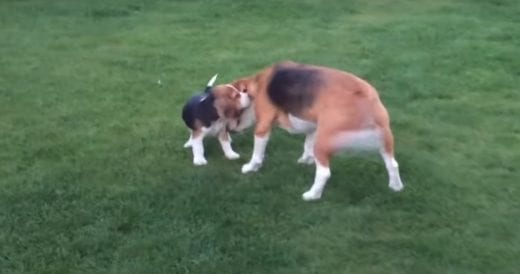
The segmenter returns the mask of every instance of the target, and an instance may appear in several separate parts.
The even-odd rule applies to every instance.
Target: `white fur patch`
[[[291,124],[289,128],[285,127],[282,127],[290,133],[295,134],[309,133],[315,131],[316,127],[316,123],[307,121],[296,117],[290,114],[288,116],[290,124]]]
[[[397,191],[401,191],[404,187],[404,185],[401,180],[398,168],[399,166],[395,158],[382,151],[381,150],[381,155],[385,163],[389,178],[389,186],[392,190]]]
[[[240,92],[240,104],[242,109],[249,107],[251,104],[251,100],[247,94],[242,92]]]
[[[240,157],[238,153],[237,153],[232,149],[231,142],[231,136],[226,131],[226,138],[228,139],[224,139],[224,136],[220,135],[219,134],[219,139],[218,137],[222,149],[226,157],[227,158],[231,160],[236,159],[237,159]]]
[[[225,128],[225,121],[221,119],[218,120],[212,123],[210,127],[203,127],[202,130],[203,134],[206,135],[216,136],[217,134]]]
[[[208,81],[207,86],[209,87],[213,86],[213,85],[217,78],[218,74],[218,73],[216,74]]]
[[[204,136],[205,135],[201,134],[200,135],[196,137],[191,139],[191,143],[193,155],[193,164],[198,166],[207,164],[207,160],[204,156],[204,149],[203,142]]]
[[[264,157],[267,144],[269,140],[269,135],[263,136],[265,137],[260,137],[255,135],[254,142],[253,154],[249,162],[248,163],[243,165],[242,168],[242,173],[247,173],[255,171],[257,171],[262,165]]]
[[[363,130],[349,131],[341,132],[337,134],[333,137],[333,146],[338,150],[348,149],[357,150],[377,150],[381,147],[382,143],[382,137],[381,132],[377,129],[365,129]]]
[[[306,201],[311,201],[320,199],[321,197],[326,184],[331,175],[330,167],[326,167],[322,165],[318,162],[316,162],[316,166],[315,177],[312,187],[306,192],[302,195],[302,198]]]
[[[314,131],[311,133],[306,134],[306,136],[304,144],[304,150],[301,156],[297,161],[298,163],[309,164],[314,164],[315,160],[314,153],[314,147],[316,131]]]

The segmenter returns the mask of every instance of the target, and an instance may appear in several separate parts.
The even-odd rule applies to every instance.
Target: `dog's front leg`
[[[232,141],[228,131],[224,129],[219,134],[218,138],[222,149],[224,153],[226,158],[231,159],[229,160],[237,159],[241,156],[233,150],[231,145],[231,141]]]
[[[265,123],[261,124],[258,124],[255,131],[254,143],[254,147],[252,156],[249,162],[242,166],[242,173],[248,173],[253,171],[257,171],[262,165],[265,154],[266,147],[269,139],[271,128],[270,123]]]

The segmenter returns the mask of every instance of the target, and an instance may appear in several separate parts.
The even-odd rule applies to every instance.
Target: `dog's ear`
[[[228,94],[229,98],[233,100],[238,100],[240,98],[240,94],[238,92],[234,91],[229,93]]]
[[[240,117],[240,112],[236,109],[233,107],[225,107],[223,113],[225,118],[231,119],[235,119],[239,117]]]

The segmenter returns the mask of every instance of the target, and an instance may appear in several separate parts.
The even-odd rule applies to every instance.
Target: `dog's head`
[[[237,128],[240,122],[240,118],[246,108],[248,108],[251,104],[251,100],[246,92],[240,92],[240,90],[231,84],[224,84],[213,86],[216,78],[216,74],[208,84],[205,92],[213,97],[213,105],[215,108],[219,117],[226,120],[227,128],[230,130]]]
[[[228,120],[228,128],[232,129],[237,126],[238,121],[243,112],[246,108],[250,106],[251,101],[247,93],[237,91],[237,89],[230,85],[219,85],[214,87],[211,91],[215,99],[214,105],[217,110],[219,117],[222,117]]]
[[[250,127],[256,122],[256,115],[253,101],[257,95],[257,86],[258,80],[256,76],[247,77],[241,78],[230,83],[226,86],[231,86],[238,91],[242,96],[246,95],[247,99],[249,102],[249,106],[242,110],[240,113],[239,119],[233,121],[232,125],[228,127],[229,130],[235,132],[241,132]]]
[[[253,99],[256,97],[257,93],[257,81],[256,77],[252,76],[253,77],[246,77],[236,80],[229,85],[233,85],[236,89],[243,93],[246,93],[249,97],[249,98]]]

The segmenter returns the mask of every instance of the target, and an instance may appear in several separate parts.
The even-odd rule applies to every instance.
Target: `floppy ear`
[[[237,92],[232,92],[228,94],[229,98],[233,100],[239,99],[240,98],[240,94]]]
[[[236,118],[240,116],[240,113],[235,108],[231,107],[227,107],[224,109],[224,113],[223,113],[225,118]]]

